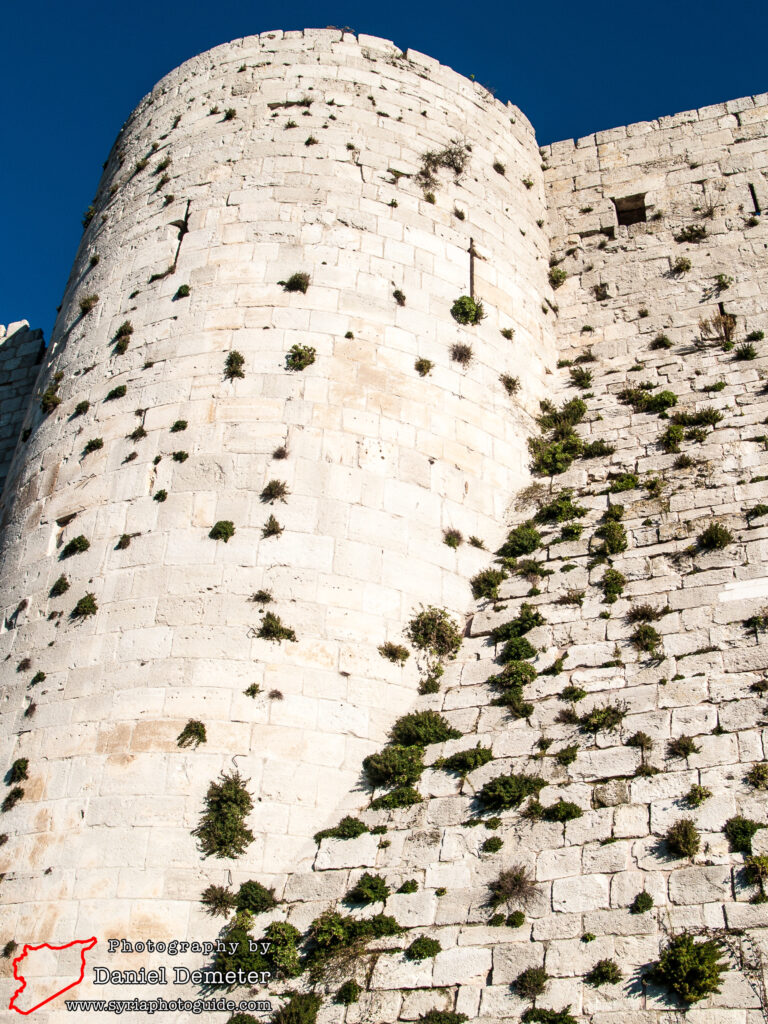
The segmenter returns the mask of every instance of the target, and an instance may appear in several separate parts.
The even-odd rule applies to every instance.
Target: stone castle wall
[[[26,320],[6,326],[0,325],[0,495],[2,494],[4,483],[21,430],[21,426],[44,352],[42,331],[30,329]]]
[[[767,1017],[768,916],[760,888],[746,869],[749,852],[728,840],[726,823],[741,816],[758,824],[751,853],[765,856],[765,697],[768,650],[761,620],[766,604],[766,359],[765,225],[746,197],[761,196],[768,159],[768,107],[761,96],[544,149],[553,235],[552,265],[568,275],[555,291],[562,362],[548,392],[555,406],[581,397],[588,411],[576,429],[584,442],[605,441],[611,453],[574,461],[569,469],[518,493],[512,527],[536,518],[541,536],[523,573],[511,568],[496,600],[479,600],[458,660],[447,668],[441,694],[419,698],[418,707],[439,711],[462,736],[427,748],[419,805],[387,814],[370,809],[361,816],[369,829],[386,826],[386,838],[323,839],[311,870],[290,876],[275,916],[292,922],[304,935],[326,910],[350,913],[345,899],[365,871],[380,874],[392,892],[381,909],[406,927],[406,935],[369,944],[370,954],[347,969],[364,990],[353,1010],[324,1005],[322,1022],[418,1020],[432,1008],[487,1024],[519,1020],[532,1003],[515,986],[525,969],[543,968],[546,982],[534,1005],[591,1024],[662,1024],[683,1018],[684,1007],[647,973],[671,937],[683,933],[719,940],[727,968],[720,991],[688,1009],[683,1019],[698,1024],[756,1024]],[[516,619],[525,603],[543,620],[524,635],[534,647],[536,679],[524,687],[525,713],[498,705],[501,646],[491,632]],[[540,777],[540,797],[493,814],[477,798],[486,782],[510,772]],[[490,886],[510,867],[523,867],[535,888],[526,901],[490,906]],[[480,745],[493,759],[463,778],[440,767],[441,759]],[[683,818],[698,831],[698,849],[688,857],[674,853],[666,833]],[[672,394],[668,415],[631,408],[624,391]],[[580,510],[565,524],[539,516],[544,505],[567,489]],[[648,219],[622,226],[612,200],[645,195]],[[600,556],[607,510],[621,505],[623,537],[608,556]],[[415,963],[404,951],[421,935],[439,942],[437,955]],[[621,972],[619,982],[590,984],[589,971],[607,959]],[[709,552],[698,538],[713,523],[731,534],[721,548]],[[677,413],[689,418],[675,447],[661,440]],[[602,584],[607,568],[624,577],[614,601],[608,601]],[[654,650],[639,648],[638,625],[644,616],[652,621]],[[589,726],[583,719],[608,708],[619,715],[610,727]],[[718,337],[710,322],[715,315],[732,317],[730,338]],[[692,224],[707,229],[698,242],[675,241]],[[699,167],[707,153],[706,181],[686,183]],[[641,892],[651,896],[651,909],[631,910]],[[563,541],[561,531],[577,523],[582,536]],[[522,923],[509,921],[510,910],[523,910]],[[744,138],[734,113],[751,126]],[[578,384],[578,369],[592,375]],[[416,891],[398,892],[407,880]]]
[[[411,706],[419,680],[413,657],[402,669],[378,655],[379,644],[401,640],[404,626],[422,602],[465,613],[471,577],[488,555],[466,543],[455,552],[442,542],[448,527],[496,545],[509,497],[526,477],[525,437],[555,354],[553,321],[540,307],[548,289],[543,179],[533,133],[521,114],[425,56],[402,56],[387,42],[323,32],[265,34],[219,48],[170,73],[130,118],[111,155],[57,320],[39,390],[54,386],[62,404],[46,416],[31,402],[25,423],[32,433],[13,464],[6,493],[0,588],[4,596],[3,760],[29,757],[32,773],[25,800],[15,809],[2,869],[16,865],[3,887],[18,933],[50,941],[77,933],[198,935],[217,931],[196,903],[205,883],[227,878],[221,863],[201,860],[192,834],[208,784],[235,761],[255,795],[255,841],[231,872],[269,881],[315,854],[311,835],[339,811],[367,802],[358,784],[361,758],[381,744],[395,716]],[[426,151],[440,151],[458,138],[472,148],[461,180],[440,169],[432,204],[414,179]],[[298,634],[295,644],[257,638],[261,614],[249,597],[262,588],[273,592],[273,610]],[[461,327],[449,315],[453,301],[470,290],[470,246],[474,247],[474,293],[488,312],[479,326]],[[189,718],[206,722],[208,742],[194,752],[178,749],[177,736]],[[301,374],[286,371],[285,356],[293,344],[313,345],[317,361]],[[289,486],[286,503],[264,504],[259,492],[274,477]],[[80,622],[69,615],[86,592],[94,594],[99,613]],[[226,381],[223,366],[230,351],[244,355],[244,378]],[[279,283],[298,271],[311,275],[307,294],[285,292]],[[226,545],[207,537],[218,520],[232,520],[237,533]],[[521,377],[521,395],[512,400],[498,380],[503,371]],[[89,550],[62,561],[63,545],[82,534]],[[467,368],[449,357],[456,342],[473,346]],[[261,538],[270,512],[285,529],[279,537]],[[115,340],[126,319],[134,330],[120,355]],[[52,599],[48,590],[63,572],[71,587]],[[419,356],[435,363],[424,378],[413,367]]]
[[[734,814],[765,821],[765,799],[744,777],[765,758],[760,689],[768,664],[763,635],[742,625],[768,598],[762,519],[744,513],[767,500],[762,341],[753,360],[735,358],[748,334],[766,330],[766,97],[752,97],[539,149],[523,116],[431,60],[372,38],[313,32],[269,34],[220,47],[172,72],[130,118],[112,153],[63,303],[38,391],[60,374],[61,406],[46,418],[32,402],[6,488],[1,566],[5,762],[30,757],[26,797],[9,815],[0,868],[13,933],[29,940],[79,936],[211,937],[219,930],[197,903],[203,887],[260,878],[284,901],[254,928],[285,918],[303,932],[323,910],[336,909],[364,870],[381,873],[394,893],[382,908],[408,930],[350,968],[364,989],[358,1005],[323,1005],[320,1022],[414,1020],[434,1006],[489,1024],[518,1018],[528,1005],[511,986],[524,968],[543,965],[550,979],[537,1007],[564,1008],[591,1024],[666,1024],[678,1010],[641,975],[670,934],[686,929],[726,941],[730,968],[722,993],[688,1012],[694,1024],[756,1024],[765,1017],[765,913],[722,829]],[[497,602],[470,602],[469,577],[486,566],[508,527],[532,517],[547,493],[521,495],[540,398],[559,403],[583,394],[588,408],[578,434],[613,446],[612,455],[580,460],[545,484],[552,494],[568,486],[585,509],[581,539],[559,541],[560,524],[543,527],[536,580],[510,573]],[[419,779],[422,804],[395,811],[370,811],[359,767],[399,714],[414,708],[439,710],[463,737],[426,750],[425,762],[481,743],[494,759],[462,780],[436,766]],[[385,639],[403,643],[403,627],[421,602],[472,615],[459,658],[447,667],[439,693],[418,698],[415,658],[395,669],[375,651]],[[251,782],[255,841],[237,862],[202,861],[191,836],[208,782],[234,763]],[[526,600],[546,619],[527,636],[538,649],[527,718],[493,704],[500,667],[489,630],[514,618]],[[563,798],[582,812],[564,825],[502,812],[499,827],[470,826],[483,783],[508,771],[541,775],[545,808]],[[665,452],[658,438],[671,421],[630,409],[619,392],[642,383],[677,396],[669,415],[714,407],[723,418]],[[537,884],[520,927],[491,923],[487,885],[512,864],[523,864]],[[600,585],[607,563],[594,561],[607,504],[623,503],[627,547],[607,562],[626,577],[618,602],[607,604]],[[461,181],[442,171],[432,204],[414,179],[423,155],[461,137],[472,147]],[[277,646],[253,637],[260,616],[249,595],[265,587],[298,641]],[[657,607],[658,659],[636,649],[628,613],[642,602]],[[312,843],[310,833],[349,812],[388,834]],[[702,848],[692,860],[671,857],[663,835],[680,816],[696,821]],[[475,293],[489,314],[476,328],[456,326],[449,306],[468,290],[472,246]],[[561,715],[570,706],[580,715],[614,702],[624,710],[619,727],[591,733]],[[695,547],[700,531],[713,520],[729,528],[734,542],[710,555]],[[189,717],[205,721],[209,740],[196,751],[179,751],[175,738]],[[284,371],[284,356],[294,342],[315,346],[318,360],[301,375]],[[441,952],[416,964],[397,951],[421,934],[439,939]],[[617,960],[623,981],[595,989],[584,976],[602,958]],[[592,383],[576,389],[565,362],[592,351]],[[67,614],[86,590],[97,595],[98,615],[77,624]],[[289,484],[286,504],[262,505],[258,492],[273,477]],[[222,363],[232,349],[245,355],[245,378],[225,383]],[[489,550],[443,544],[447,527],[481,537]],[[232,519],[238,532],[225,546],[206,537],[216,519]],[[307,294],[283,292],[277,282],[298,270],[311,274]],[[61,563],[61,544],[82,533],[90,549]],[[114,355],[114,336],[126,318],[135,328],[124,355]],[[733,349],[716,338],[716,316],[732,318]],[[449,359],[454,342],[474,347],[468,370]],[[652,911],[633,915],[628,906],[643,889],[654,896]],[[273,511],[286,531],[263,541],[260,528]],[[675,758],[668,742],[691,736],[697,751]],[[713,794],[694,810],[684,796],[695,783]],[[130,956],[109,966],[156,966],[163,958]],[[46,596],[61,571],[72,584],[62,599]],[[519,376],[519,395],[507,396],[498,374]],[[626,741],[642,730],[654,744],[646,754]],[[436,364],[424,379],[412,367],[418,356]],[[575,705],[561,696],[567,685],[587,692]],[[623,473],[635,473],[634,487],[610,491]],[[91,313],[79,316],[81,298],[100,296]],[[562,764],[556,753],[575,744],[576,759]],[[417,893],[395,893],[405,880],[417,880]],[[255,701],[241,693],[253,681],[262,688]],[[105,446],[82,457],[92,436]],[[123,383],[128,394],[103,403]],[[753,851],[768,850],[760,830]]]

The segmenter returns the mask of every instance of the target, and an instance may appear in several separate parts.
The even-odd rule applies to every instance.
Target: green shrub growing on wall
[[[403,646],[387,641],[377,648],[380,655],[392,663],[403,665],[410,656],[410,652]]]
[[[419,961],[434,957],[442,950],[442,946],[438,940],[430,938],[426,936],[420,936],[411,943],[406,949],[405,955],[408,960]]]
[[[492,749],[480,746],[479,742],[475,747],[455,753],[444,759],[440,765],[443,770],[457,774],[462,778],[478,768],[490,762],[493,758]]]
[[[368,905],[380,902],[386,902],[391,890],[381,875],[365,872],[360,877],[353,888],[346,895],[345,902],[362,905]]]
[[[524,1011],[521,1018],[522,1024],[577,1024],[576,1018],[570,1014],[570,1004],[563,1009],[559,1011],[549,1009],[531,1008]]]
[[[533,1001],[544,992],[549,977],[546,971],[543,967],[532,967],[524,970],[512,983],[512,987],[521,998],[528,1000]]]
[[[605,603],[613,603],[622,595],[626,581],[626,577],[616,569],[608,568],[599,582],[598,585],[603,591]]]
[[[232,380],[238,378],[244,378],[245,375],[243,369],[245,360],[243,355],[239,352],[233,349],[227,356],[225,363],[224,374],[227,379]]]
[[[313,921],[309,928],[309,938],[308,959],[311,964],[321,965],[341,953],[348,955],[351,950],[361,950],[369,939],[401,934],[403,930],[393,917],[381,913],[365,919],[360,919],[342,915],[336,911],[328,910]]]
[[[529,520],[517,526],[509,532],[507,539],[497,553],[501,557],[515,558],[534,552],[541,544],[541,535],[532,521]]]
[[[410,785],[417,782],[424,770],[423,755],[423,748],[419,746],[405,746],[396,744],[384,748],[381,752],[367,756],[363,761],[363,769],[369,784],[375,787],[386,786]]]
[[[235,905],[238,911],[247,911],[255,915],[261,914],[275,907],[277,902],[275,898],[273,890],[266,887],[257,881],[249,880],[241,885],[235,897]]]
[[[411,806],[424,800],[422,796],[413,786],[398,786],[387,793],[374,799],[370,805],[371,809],[376,810],[389,810]]]
[[[694,858],[700,847],[700,833],[691,819],[681,818],[672,824],[667,831],[665,838],[667,846],[673,855],[680,857]]]
[[[552,288],[556,290],[564,283],[568,275],[562,268],[556,267],[552,267],[549,272],[549,282]]]
[[[729,968],[721,961],[722,949],[715,940],[696,941],[693,936],[687,933],[682,933],[672,939],[663,950],[659,960],[652,966],[651,975],[653,980],[668,987],[686,1004],[693,1004],[711,994],[720,992],[722,974]]]
[[[240,856],[254,839],[253,834],[244,823],[254,804],[243,779],[236,770],[230,773],[222,772],[219,780],[210,783],[205,799],[205,808],[199,824],[191,833],[198,838],[199,848],[205,857],[230,858]]]
[[[613,959],[602,959],[597,962],[585,976],[585,981],[590,985],[594,987],[598,987],[604,984],[616,984],[621,980],[622,976],[621,971]]]
[[[361,989],[358,983],[351,979],[341,985],[336,994],[334,1001],[339,1004],[344,1005],[350,1005],[359,1001],[359,997],[361,993]]]
[[[51,587],[49,593],[49,597],[54,598],[61,596],[66,593],[70,586],[69,582],[66,576],[61,574]]]
[[[705,551],[721,550],[733,543],[733,536],[730,531],[719,523],[711,523],[699,535],[697,539],[698,546]]]
[[[322,1003],[321,997],[313,993],[299,993],[291,996],[288,1002],[270,1017],[270,1024],[315,1024],[318,1012]]]
[[[600,550],[604,555],[614,555],[622,552],[626,550],[628,545],[627,535],[625,529],[622,524],[613,520],[610,520],[600,525],[595,531],[595,535],[603,540],[603,544]]]
[[[507,576],[503,571],[489,568],[475,575],[470,581],[473,597],[477,600],[483,598],[490,600],[498,600],[498,588]]]
[[[563,523],[578,518],[583,518],[587,513],[586,507],[573,503],[573,489],[567,488],[559,492],[554,499],[541,507],[534,516],[534,521],[542,524]]]
[[[316,355],[316,351],[313,347],[304,345],[294,344],[286,355],[285,360],[285,366],[287,370],[294,372],[301,372],[315,362]]]
[[[29,776],[28,775],[29,762],[27,758],[19,758],[14,761],[6,776],[6,785],[12,785],[27,780]]]
[[[310,275],[304,272],[295,272],[284,282],[282,282],[284,291],[289,292],[297,292],[306,293],[310,283]]]
[[[2,813],[6,813],[12,810],[15,805],[24,797],[24,788],[15,785],[8,793],[0,806],[0,810]]]
[[[182,747],[194,746],[196,749],[201,743],[205,743],[207,738],[205,725],[202,721],[190,719],[186,724],[177,738],[177,746]]]
[[[453,318],[459,323],[465,325],[474,325],[480,322],[486,316],[482,303],[476,301],[470,296],[464,295],[455,300],[450,311]]]
[[[60,560],[69,558],[77,554],[82,553],[89,549],[90,543],[84,535],[78,535],[70,540],[62,549],[59,556]]]
[[[728,840],[731,851],[746,854],[752,854],[752,839],[758,830],[766,827],[765,824],[740,816],[736,816],[726,820],[723,830]]]
[[[662,642],[662,638],[656,629],[648,623],[642,623],[636,627],[630,638],[630,642],[636,650],[653,655],[657,654]]]
[[[547,783],[541,777],[524,774],[510,774],[499,776],[485,784],[476,796],[484,810],[501,811],[508,810],[518,807],[528,796],[537,796]]]
[[[62,400],[57,393],[58,387],[58,382],[50,385],[41,395],[40,404],[41,410],[44,415],[48,415],[56,409],[60,405]]]
[[[448,739],[457,738],[462,735],[459,731],[451,727],[446,719],[436,711],[429,710],[410,713],[398,719],[393,726],[390,732],[390,738],[393,744],[406,747],[415,746],[424,747],[431,744],[443,742]]]
[[[438,659],[454,658],[460,649],[462,638],[459,628],[445,609],[435,607],[430,605],[411,619],[405,631],[407,637],[416,648]]]
[[[637,915],[647,912],[654,906],[654,900],[652,895],[648,892],[642,891],[637,894],[629,908],[631,913]]]
[[[216,522],[210,531],[208,537],[217,541],[222,540],[225,544],[235,533],[235,528],[232,521],[221,520]]]
[[[235,908],[236,902],[236,898],[234,893],[226,887],[212,884],[207,887],[201,895],[201,902],[205,907],[207,913],[211,916],[228,916],[231,911]]]
[[[542,816],[543,820],[552,823],[566,823],[571,820],[581,817],[583,813],[582,809],[576,804],[570,801],[566,801],[560,798],[555,804],[545,807]]]
[[[259,638],[266,639],[273,642],[280,642],[284,640],[291,642],[296,642],[296,635],[293,629],[284,625],[279,616],[268,610],[264,615],[257,634]]]
[[[319,844],[324,838],[334,838],[344,840],[356,838],[361,835],[368,832],[369,828],[359,819],[349,816],[344,816],[336,826],[322,830],[314,835],[315,842]]]
[[[627,709],[625,705],[617,703],[609,703],[609,704],[597,706],[580,718],[579,723],[582,731],[594,733],[615,729],[620,725],[627,713]]]
[[[72,618],[86,618],[96,614],[98,607],[94,593],[88,592],[79,600],[70,614]]]

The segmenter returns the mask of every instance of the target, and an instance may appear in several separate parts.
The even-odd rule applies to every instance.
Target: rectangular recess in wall
[[[647,218],[645,202],[645,193],[627,196],[620,198],[611,198],[616,210],[618,225],[631,225],[637,223],[646,222]]]

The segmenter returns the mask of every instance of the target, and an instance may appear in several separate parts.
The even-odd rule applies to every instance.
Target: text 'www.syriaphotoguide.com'
[[[182,1011],[198,1015],[205,1012],[220,1011],[234,1012],[241,1011],[270,1012],[273,1006],[269,1000],[245,1000],[237,1001],[225,999],[198,1000],[178,999],[166,1000],[161,997],[150,999],[102,1000],[64,1000],[67,1011],[108,1012],[119,1014],[130,1012],[144,1012],[150,1014]]]

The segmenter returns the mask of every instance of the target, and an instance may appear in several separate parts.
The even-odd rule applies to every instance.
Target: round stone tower
[[[130,117],[107,160],[4,491],[0,559],[3,765],[29,759],[23,798],[1,818],[1,898],[10,932],[28,941],[210,937],[217,929],[198,903],[205,885],[254,878],[272,885],[314,856],[313,832],[368,803],[359,767],[418,693],[419,674],[414,655],[402,666],[378,653],[383,643],[404,644],[404,628],[422,604],[443,607],[460,620],[471,601],[468,583],[501,537],[509,496],[527,477],[526,437],[556,351],[546,307],[548,255],[540,158],[533,131],[521,112],[431,59],[379,39],[327,30],[267,33],[233,42],[192,59],[163,79]],[[209,783],[236,766],[255,802],[247,823],[256,838],[236,861],[202,857],[193,835]],[[486,316],[477,323],[458,323],[450,311],[461,295],[481,302]],[[189,721],[205,725],[205,743],[180,747],[178,738]],[[296,639],[266,639],[268,612]],[[209,535],[221,521],[235,527],[226,543]],[[448,529],[464,536],[457,548],[444,543]]]

